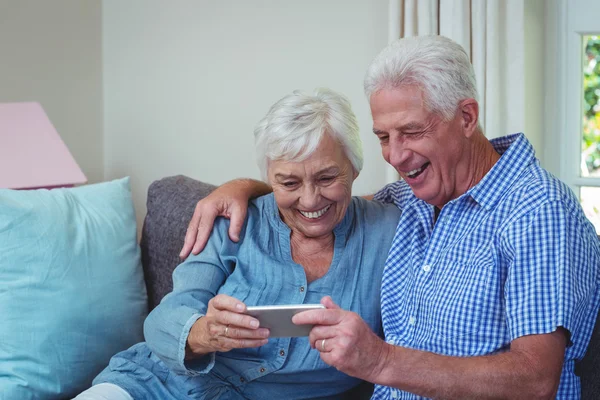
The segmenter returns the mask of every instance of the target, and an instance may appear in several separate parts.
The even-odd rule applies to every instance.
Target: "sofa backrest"
[[[217,187],[180,175],[161,179],[152,183],[149,187],[147,201],[147,213],[144,221],[140,246],[145,279],[148,292],[149,311],[158,305],[163,297],[172,290],[172,272],[181,261],[179,256],[184,240],[187,227],[198,201],[203,198]]]

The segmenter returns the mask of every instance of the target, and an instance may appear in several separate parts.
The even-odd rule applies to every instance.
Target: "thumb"
[[[244,207],[232,206],[230,218],[229,235],[230,239],[235,242],[239,241],[242,228],[245,221],[247,212],[247,208]]]
[[[332,299],[330,296],[326,296],[321,299],[321,304],[325,306],[328,309],[341,309]]]

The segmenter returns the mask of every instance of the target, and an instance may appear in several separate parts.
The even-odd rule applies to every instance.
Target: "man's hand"
[[[229,236],[232,241],[237,242],[246,217],[248,203],[250,199],[270,192],[271,188],[263,182],[246,179],[239,179],[223,184],[209,195],[197,203],[194,213],[187,230],[184,245],[180,253],[180,258],[185,259],[190,253],[199,254],[205,246],[210,236],[216,216],[222,216],[230,219]]]
[[[372,376],[378,366],[384,364],[381,358],[385,356],[386,343],[378,337],[358,314],[344,310],[337,306],[330,297],[326,296],[321,301],[327,310],[312,310],[299,313],[293,317],[293,322],[297,324],[315,324],[309,335],[310,346],[318,350],[324,362],[349,375],[367,380],[373,380]]]

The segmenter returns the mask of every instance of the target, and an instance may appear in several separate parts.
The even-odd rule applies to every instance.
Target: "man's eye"
[[[335,178],[332,176],[325,176],[320,178],[320,181],[325,183],[330,182]]]
[[[389,136],[383,135],[379,136],[378,137],[378,138],[381,144],[382,143],[387,143],[389,139]]]
[[[284,181],[283,186],[287,188],[291,188],[297,185],[297,183],[295,182],[285,182]]]

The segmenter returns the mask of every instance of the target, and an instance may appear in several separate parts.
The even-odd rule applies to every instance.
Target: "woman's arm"
[[[245,304],[231,297],[224,303],[214,299],[220,289],[235,268],[234,257],[225,257],[237,251],[237,245],[231,243],[227,238],[228,221],[219,219],[203,253],[197,256],[191,256],[174,270],[173,277],[173,289],[149,315],[144,324],[144,333],[148,346],[169,368],[178,373],[200,373],[210,371],[214,358],[214,351],[223,350],[222,340],[213,340],[215,336],[223,336],[226,325],[236,325],[227,335],[238,334],[235,339],[242,342],[225,341],[227,346],[238,344],[246,345],[244,332],[239,329],[252,330],[257,345],[268,336],[268,331],[256,329],[253,324],[258,322],[254,318],[239,314],[245,312]]]

